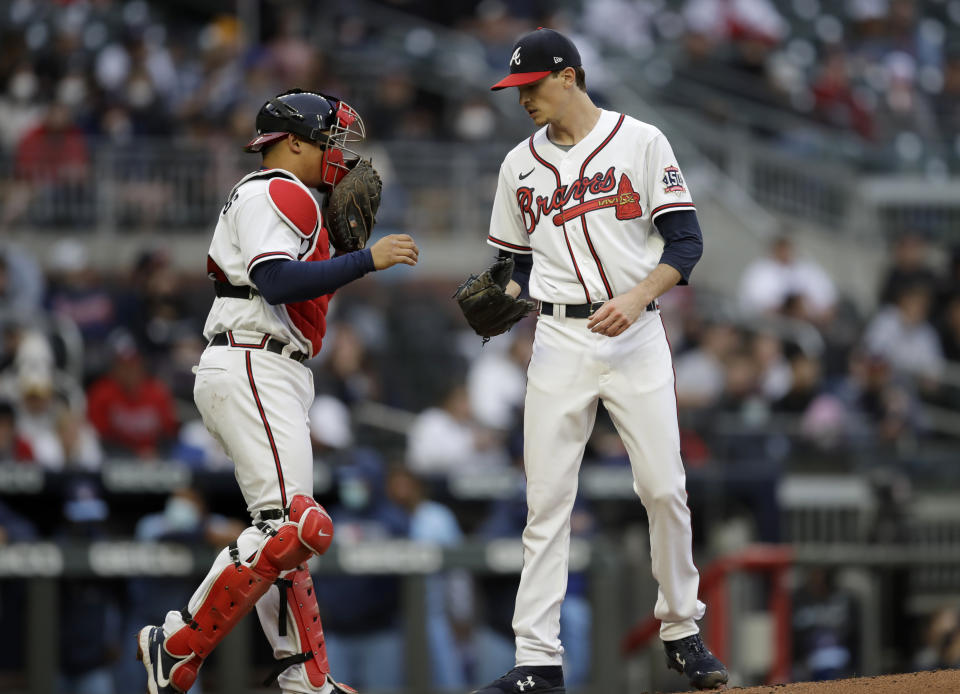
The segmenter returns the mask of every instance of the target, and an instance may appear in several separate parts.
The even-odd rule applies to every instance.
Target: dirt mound
[[[942,670],[936,671],[909,673],[811,683],[797,683],[748,687],[736,687],[723,690],[727,692],[736,692],[740,694],[960,694],[960,670]]]

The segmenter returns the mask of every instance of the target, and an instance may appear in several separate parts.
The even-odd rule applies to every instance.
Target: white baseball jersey
[[[657,266],[665,243],[653,223],[661,213],[696,209],[668,141],[656,127],[619,113],[603,110],[591,133],[567,151],[549,141],[546,125],[511,151],[501,166],[487,243],[515,253],[533,253],[534,261],[530,281],[531,298],[558,303],[575,304],[606,300],[632,289]]]
[[[208,272],[217,279],[239,286],[255,286],[249,274],[258,263],[278,259],[303,260],[309,258],[318,247],[318,240],[322,236],[322,246],[327,243],[326,234],[321,228],[319,207],[309,190],[293,174],[279,169],[268,169],[247,174],[233,189],[220,215],[209,249]],[[313,355],[316,351],[309,334],[305,334],[286,304],[271,305],[258,295],[249,300],[224,297],[215,299],[204,327],[204,335],[209,340],[215,335],[229,330],[271,334],[306,354]]]

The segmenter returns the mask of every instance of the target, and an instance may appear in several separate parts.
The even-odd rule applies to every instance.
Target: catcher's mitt
[[[475,332],[486,340],[493,336],[507,332],[512,326],[535,308],[536,302],[511,297],[504,290],[513,273],[514,263],[513,258],[498,258],[491,267],[479,275],[472,275],[459,287],[454,296],[468,322]]]
[[[341,252],[349,252],[359,250],[365,247],[374,226],[381,199],[382,181],[369,160],[361,159],[356,164],[333,189],[326,201],[325,209],[326,225],[332,245]]]

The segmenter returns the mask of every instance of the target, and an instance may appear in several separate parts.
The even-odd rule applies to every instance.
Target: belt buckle
[[[601,308],[606,301],[598,301],[596,302],[592,302],[589,307],[589,314],[591,315]]]

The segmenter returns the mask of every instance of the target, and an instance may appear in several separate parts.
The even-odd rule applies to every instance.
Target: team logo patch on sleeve
[[[680,171],[676,166],[670,166],[665,167],[662,181],[665,193],[682,193],[686,192],[684,181]]]

